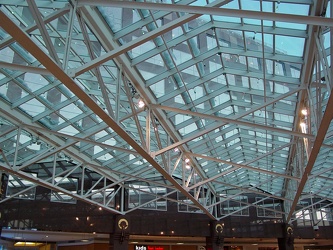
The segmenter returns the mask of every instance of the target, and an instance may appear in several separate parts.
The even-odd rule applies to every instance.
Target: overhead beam
[[[85,105],[89,108],[107,124],[111,128],[131,146],[158,171],[177,189],[193,202],[197,207],[207,214],[210,218],[214,220],[216,219],[203,205],[184,189],[185,188],[181,185],[160,166],[150,154],[146,151],[115,121],[101,108],[99,104],[94,101],[73,79],[73,78],[66,74],[63,69],[38,46],[33,40],[2,11],[0,9],[0,22],[4,30],[10,35],[38,60],[59,80],[80,99],[84,101]],[[40,180],[31,179],[31,175],[29,177],[32,181],[43,184],[44,183]]]
[[[33,183],[43,187],[51,189],[55,191],[63,193],[75,199],[90,203],[91,204],[96,205],[102,207],[107,210],[110,210],[118,214],[122,214],[121,212],[117,210],[92,200],[93,199],[85,199],[79,195],[73,193],[61,187],[54,185],[51,184],[45,180],[43,180],[37,177],[35,177],[29,173],[26,173],[22,171],[18,171],[13,169],[14,168],[9,168],[1,164],[0,165],[0,170],[2,170],[12,175],[20,177]]]
[[[36,67],[11,63],[1,61],[0,64],[0,68],[6,68],[15,71],[19,71],[26,72],[43,75],[52,75],[47,69],[43,68]]]
[[[155,152],[155,155],[158,155],[182,145],[203,135],[204,134],[214,130],[224,125],[225,123],[220,122],[214,126],[204,130],[200,131],[197,133],[193,135],[183,139],[179,140],[171,145],[162,149],[157,152]],[[256,107],[256,108],[248,110],[248,111],[239,115],[233,117],[233,120],[235,120],[245,116],[263,108],[273,103],[283,99],[299,91],[300,91],[300,89],[297,89],[290,91],[280,96],[279,97],[265,103]],[[157,107],[159,106],[158,104]],[[158,110],[160,109],[155,109]]]
[[[145,34],[140,37],[110,51],[96,59],[91,61],[80,67],[76,69],[72,69],[71,76],[75,77],[98,66],[99,65],[112,59],[123,54],[132,49],[144,43],[152,40],[159,36],[180,26],[202,15],[200,14],[194,14],[190,15],[185,15],[178,18],[172,21]],[[217,6],[225,4],[232,0],[221,0],[215,1],[206,6],[212,7],[217,5]],[[77,6],[81,6],[79,1]],[[135,2],[130,2],[131,4]],[[170,11],[173,12],[174,10]],[[92,5],[91,4],[86,5]]]
[[[199,117],[213,120],[222,122],[224,123],[219,125],[219,126],[223,126],[225,124],[236,124],[248,127],[261,129],[265,130],[274,131],[280,133],[291,135],[303,138],[313,139],[314,137],[313,135],[282,129],[276,127],[272,127],[256,123],[252,123],[239,120],[222,117],[215,116],[213,115],[209,115],[197,112],[190,111],[172,107],[159,105],[155,104],[151,104],[151,106],[155,109],[160,109],[174,112],[178,114],[182,114],[189,115],[196,117]],[[170,146],[155,152],[155,155],[159,155],[178,146],[177,142],[176,144],[170,145]]]
[[[318,130],[317,135],[314,141],[311,152],[309,157],[308,162],[304,170],[303,175],[297,189],[294,200],[293,201],[287,218],[286,221],[289,222],[295,210],[301,195],[308,179],[311,173],[313,167],[318,156],[320,150],[333,117],[333,93],[331,90],[330,96],[327,103],[325,112],[324,113]]]
[[[195,37],[193,36],[198,35],[202,32],[198,32],[200,31],[204,32],[207,30],[203,28],[196,28],[195,30],[188,33],[186,37],[179,37],[167,42],[166,45],[162,45],[158,47],[144,53],[132,59],[132,65],[135,66],[140,63],[147,61],[147,59],[151,58],[161,53],[161,51],[165,51],[168,47],[172,47],[183,42],[190,37]],[[193,59],[192,65],[203,59],[203,57],[208,58],[220,53],[230,54],[247,57],[251,57],[260,58],[262,54],[257,51],[246,50],[238,48],[226,47],[220,48],[216,47]],[[293,56],[280,54],[275,54],[271,53],[271,54],[266,53],[266,59],[277,61],[281,61],[291,63],[300,64],[304,64],[304,59],[300,57]],[[190,62],[184,62],[178,66],[185,65],[188,67],[189,63]],[[289,79],[294,81],[296,79]]]
[[[36,188],[39,185],[35,183],[33,185],[26,188],[16,193],[12,194],[11,195],[6,197],[1,200],[0,199],[0,203],[2,203],[6,202],[6,201],[14,198],[28,191],[29,190]],[[71,171],[71,169],[67,169],[61,172],[56,175],[50,177],[44,180],[47,182],[51,181],[52,179],[56,177],[60,177],[65,174],[66,174]]]
[[[228,171],[233,171],[239,169],[245,169],[250,170],[256,172],[264,173],[265,174],[274,176],[279,177],[291,179],[298,181],[300,178],[280,173],[275,172],[250,166],[250,164],[255,161],[254,160],[241,164],[224,160],[204,155],[200,154],[192,153],[187,153],[187,155],[190,155],[194,157],[199,158],[205,159],[211,161],[222,163],[224,164],[233,166],[235,168],[232,168]],[[213,181],[219,177],[225,175],[225,172],[224,172],[220,174],[212,177],[207,180],[195,184],[195,185],[191,186],[191,190],[192,189],[203,184],[208,181]],[[270,152],[265,155],[271,154],[278,151],[290,146],[290,143],[271,152]]]
[[[145,2],[123,1],[116,0],[112,1],[106,0],[78,0],[78,6],[88,5],[101,6],[116,7],[121,8],[142,9],[155,10],[157,11],[182,12],[194,14],[209,15],[213,15],[220,16],[249,18],[258,20],[266,20],[288,22],[305,24],[332,27],[333,25],[332,18],[328,18],[317,16],[306,16],[301,15],[285,14],[273,12],[255,11],[234,9],[202,6],[185,5],[173,4],[159,3]]]
[[[45,24],[41,14],[35,2],[36,1],[28,1],[28,6],[35,21],[40,31],[44,41],[46,47],[49,52],[50,56],[52,56],[53,60],[55,60],[59,65],[60,63],[60,61],[56,51],[54,47],[50,37],[48,34],[48,32]]]
[[[67,6],[63,8],[53,12],[53,13],[43,19],[43,21],[46,25],[47,24],[65,14],[69,12],[69,5],[65,5]],[[12,37],[7,37],[0,41],[0,50],[8,46],[15,41]],[[38,27],[35,23],[35,25],[29,26],[24,29],[24,30],[26,33],[30,33],[38,29]],[[4,4],[2,0],[1,4]],[[21,1],[20,1],[21,3],[23,2]],[[25,3],[27,3],[26,1]]]
[[[303,84],[307,87],[306,90],[311,86],[312,80],[312,76],[315,58],[316,49],[315,38],[317,34],[319,27],[313,26],[309,26],[308,30],[309,36],[305,45],[304,54],[304,60],[305,64],[303,68],[302,73],[300,77]],[[295,110],[299,110],[305,107],[303,105],[307,103],[308,93],[307,91],[301,91],[299,95],[299,101]],[[320,15],[324,6],[324,1],[320,0],[315,3],[311,10],[311,16]],[[295,198],[288,215],[287,222],[289,222],[294,211],[295,211],[296,205],[300,197],[300,193],[296,194]],[[291,163],[292,165],[293,158],[297,157],[297,151],[295,145],[294,145],[290,152],[293,152],[290,155],[290,160],[289,164],[288,169],[292,168]],[[299,188],[303,189],[309,176],[304,171],[304,175],[307,175],[302,177],[301,182]],[[311,153],[313,162],[312,167],[309,160],[306,168],[311,172],[314,162],[317,157],[318,156]],[[301,119],[300,112],[297,112],[295,126],[299,126]],[[288,178],[284,184],[284,190],[289,190],[291,184],[290,183]],[[319,129],[316,134],[319,135]],[[316,138],[310,141],[318,140]],[[302,192],[298,189],[297,192]],[[323,140],[320,144],[322,145]],[[296,130],[296,127],[293,129]],[[317,153],[318,155],[319,149]],[[315,112],[315,110],[312,111]],[[306,178],[306,180],[303,179]]]
[[[108,52],[101,56],[89,62],[82,66],[77,68],[70,71],[71,76],[76,77],[114,58],[125,53],[130,50],[163,34],[189,21],[187,16],[183,16],[170,22],[167,24],[147,33],[144,35]]]
[[[84,18],[87,24],[98,39],[101,43],[107,50],[112,51],[120,46],[114,38],[114,35],[110,29],[104,26],[105,22],[104,18],[95,9],[88,6],[84,6],[86,7],[81,7],[82,13],[84,14]],[[115,58],[114,61],[122,71],[127,78],[132,81],[138,91],[143,98],[149,103],[156,103],[155,97],[150,91],[146,91],[145,83],[142,79],[141,75],[137,71],[132,68],[131,62],[126,54],[122,54]],[[154,110],[154,114],[158,120],[159,120],[166,132],[174,142],[180,140],[179,134],[173,129],[173,125],[166,118],[164,112],[159,110]],[[180,26],[181,27],[183,23],[187,23],[194,19],[199,17],[201,15],[195,14],[187,14],[183,16],[186,19],[182,19],[181,18],[182,22],[177,22],[176,27]],[[221,6],[230,2],[232,0],[215,0],[207,5],[211,7],[217,6]],[[199,174],[205,175],[203,174],[198,167]],[[214,190],[214,188],[210,186],[211,190]],[[182,145],[182,147],[186,147],[186,145]]]

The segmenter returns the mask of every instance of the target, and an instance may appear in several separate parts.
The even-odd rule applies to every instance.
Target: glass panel
[[[259,197],[256,197],[256,204],[258,205],[257,210],[257,216],[260,217],[265,217],[282,218],[282,213],[278,212],[281,211],[282,211],[282,206],[281,202],[273,199],[263,199]]]
[[[275,9],[276,12],[279,13],[287,14],[300,15],[308,16],[309,12],[309,5],[298,4],[284,3],[278,2]],[[287,22],[276,22],[276,26],[279,27],[287,28],[304,30],[306,29],[306,25],[304,24],[293,23]]]
[[[219,21],[224,21],[229,22],[240,23],[242,19],[234,17],[218,16],[212,16],[213,19]],[[231,1],[223,6],[222,8],[229,9],[239,9],[239,6],[238,1]]]
[[[140,209],[159,210],[165,211],[167,208],[167,204],[166,200],[162,198],[166,193],[166,188],[162,187],[155,187],[151,186],[139,185],[131,184],[129,190],[129,195],[128,204],[129,208],[134,208],[139,207]]]
[[[227,215],[238,216],[249,216],[249,210],[248,201],[248,197],[244,196],[242,197],[236,197],[231,200],[227,200],[226,202],[222,202],[220,206],[221,208],[221,213],[224,215],[229,214]]]
[[[50,200],[53,202],[72,203],[76,203],[76,199],[69,194],[69,193],[73,193],[71,194],[75,195],[77,194],[78,186],[78,179],[72,178],[68,178],[56,177],[54,180],[56,185],[61,188],[65,189],[68,193],[65,193],[60,191],[56,191],[52,190],[51,192],[51,196]]]
[[[196,206],[194,206],[192,201],[184,195],[182,193],[178,192],[177,191],[178,208],[178,212],[182,212],[197,213],[202,213],[201,209],[200,211]]]
[[[305,39],[303,38],[292,37],[288,36],[276,35],[275,38],[276,49],[276,53],[302,57],[304,52],[304,47]]]
[[[6,192],[6,197],[12,197],[21,199],[34,200],[35,198],[36,190],[36,186],[34,183],[16,176],[10,175],[8,177],[8,182]],[[38,174],[31,174],[32,177],[36,178]]]

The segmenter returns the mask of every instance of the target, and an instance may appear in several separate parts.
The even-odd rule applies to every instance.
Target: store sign
[[[135,248],[133,249],[138,250],[164,250],[164,248],[160,246],[149,246],[139,245],[135,245]]]

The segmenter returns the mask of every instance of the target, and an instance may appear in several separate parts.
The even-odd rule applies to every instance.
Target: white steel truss
[[[278,200],[284,203],[283,209],[264,208],[289,222],[295,221],[300,210],[308,208],[302,203],[312,201],[325,207],[332,203],[331,193],[333,186],[331,161],[333,104],[332,95],[332,1],[242,1],[212,1],[203,6],[201,1],[180,0],[164,3],[129,1],[82,0],[62,1],[12,1],[0,0],[0,136],[0,172],[11,177],[7,193],[0,202],[19,197],[29,197],[34,188],[42,186],[52,190],[54,199],[64,202],[82,200],[122,215],[140,208],[165,209],[165,201],[175,202],[186,207],[186,212],[202,212],[214,220],[246,212],[249,207],[263,208],[266,201]],[[231,201],[239,205],[228,212],[221,212]],[[125,192],[132,198],[133,203],[125,204]],[[253,204],[246,201],[246,196],[259,198]],[[135,196],[143,198],[141,203],[134,200]]]

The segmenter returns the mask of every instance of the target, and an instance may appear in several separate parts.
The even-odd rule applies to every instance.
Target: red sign
[[[149,246],[148,245],[147,250],[164,250],[164,248],[163,247],[155,246]]]

